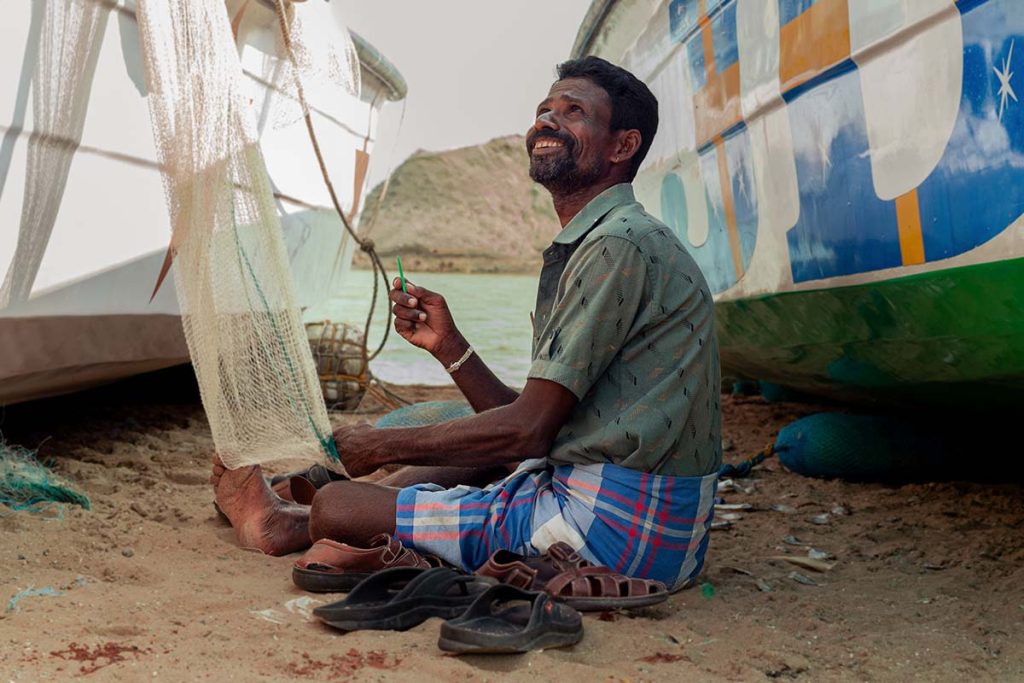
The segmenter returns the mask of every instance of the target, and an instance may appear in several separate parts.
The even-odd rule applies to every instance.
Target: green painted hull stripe
[[[772,295],[717,303],[716,310],[724,373],[765,380],[826,396],[849,400],[896,399],[929,400],[944,402],[978,401],[999,404],[1024,398],[1024,258],[942,270],[871,284]]]

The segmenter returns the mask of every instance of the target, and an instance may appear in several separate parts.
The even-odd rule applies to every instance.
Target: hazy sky
[[[374,152],[390,157],[395,166],[417,149],[440,150],[477,144],[500,135],[525,132],[531,122],[533,112],[554,79],[554,64],[567,58],[590,0],[333,0],[344,3],[348,25],[374,45],[401,71],[409,86],[405,117],[393,156],[391,152],[401,104],[387,104],[382,121],[383,142]],[[384,164],[375,162],[370,183],[378,182],[385,171]]]

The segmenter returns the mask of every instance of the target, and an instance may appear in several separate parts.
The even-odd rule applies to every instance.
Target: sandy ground
[[[215,516],[207,480],[212,443],[201,408],[189,392],[171,391],[147,381],[129,388],[110,389],[7,410],[1,427],[8,441],[41,448],[41,455],[91,498],[93,510],[67,509],[62,520],[22,513],[0,515],[0,681],[129,680],[341,681],[346,680],[579,680],[602,681],[689,680],[1024,680],[1024,492],[1019,485],[942,484],[889,487],[808,480],[786,472],[771,460],[740,484],[748,491],[727,493],[728,502],[753,504],[730,529],[714,531],[703,585],[676,595],[665,605],[637,612],[586,617],[584,641],[570,649],[500,657],[450,657],[436,649],[437,619],[405,633],[336,633],[309,619],[308,609],[324,597],[299,592],[290,582],[291,557],[271,558],[237,548],[231,529]],[[756,452],[788,421],[812,409],[730,397],[724,402],[729,461]],[[806,555],[807,549],[784,542],[789,535],[836,556],[833,569],[817,574],[773,557]],[[60,595],[27,597],[5,611],[8,599],[29,587],[56,589]],[[452,398],[452,390],[400,388],[411,399]],[[790,576],[796,570],[817,585],[802,584]],[[827,525],[809,521],[830,512]]]

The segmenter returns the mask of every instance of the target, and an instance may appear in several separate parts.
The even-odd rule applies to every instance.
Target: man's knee
[[[338,481],[330,483],[319,489],[312,501],[309,523],[309,530],[312,542],[324,538],[355,544],[364,544],[371,538],[380,533],[394,533],[397,490],[362,482]]]
[[[311,538],[314,542],[322,538],[328,538],[341,541],[346,539],[338,537],[344,534],[346,522],[350,516],[345,511],[347,497],[345,493],[349,481],[337,481],[326,484],[318,490],[312,500],[310,509],[309,528]]]

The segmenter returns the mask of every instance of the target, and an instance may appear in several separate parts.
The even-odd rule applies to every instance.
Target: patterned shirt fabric
[[[528,376],[557,382],[575,394],[580,401],[558,434],[548,458],[551,465],[608,463],[659,475],[701,477],[718,471],[721,465],[720,408],[720,371],[712,298],[702,272],[669,227],[647,214],[635,199],[631,184],[618,184],[598,195],[563,228],[545,254],[534,317],[533,361]]]

